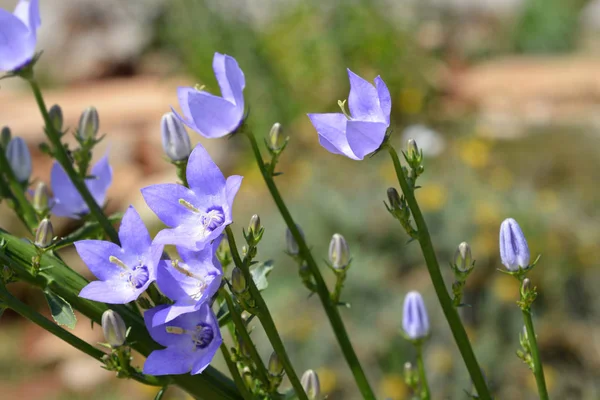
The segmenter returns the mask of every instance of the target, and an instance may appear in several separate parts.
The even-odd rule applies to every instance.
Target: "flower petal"
[[[54,198],[56,202],[61,204],[66,209],[70,210],[70,214],[81,214],[86,213],[88,209],[81,196],[62,167],[58,162],[54,162],[51,172],[51,187],[54,194]]]
[[[99,206],[103,206],[108,188],[112,182],[112,168],[109,163],[108,156],[104,155],[91,169],[91,174],[94,178],[86,179],[86,184],[95,201]]]
[[[121,246],[125,252],[140,256],[148,251],[152,242],[149,233],[144,223],[138,213],[133,206],[129,206],[122,219],[118,234],[121,242]]]
[[[141,192],[144,199],[149,208],[155,213],[162,222],[171,227],[183,224],[195,215],[193,211],[180,203],[181,199],[193,205],[197,203],[196,195],[190,189],[178,184],[158,184],[142,188]]]
[[[188,104],[193,121],[196,128],[195,130],[203,136],[209,138],[216,138],[224,136],[231,133],[237,129],[242,121],[244,110],[238,107],[234,104],[220,97],[218,97],[206,92],[195,91],[188,93]]]
[[[168,308],[168,305],[161,305],[144,312],[144,319],[146,327],[152,339],[164,347],[173,346],[180,346],[190,341],[189,338],[184,335],[179,335],[167,332],[165,324],[153,326],[153,322],[154,318],[157,313]]]
[[[197,196],[212,196],[216,197],[222,194],[226,185],[226,181],[222,173],[218,167],[214,162],[204,147],[199,143],[191,153],[188,161],[186,177],[190,187]]]
[[[164,375],[170,375],[183,374],[188,372],[192,369],[193,361],[192,353],[183,349],[173,348],[168,348],[161,350],[156,350],[151,353],[146,360],[143,367],[143,373],[145,374],[157,376]]]
[[[188,98],[190,93],[197,91],[195,88],[189,87],[178,87],[177,92],[178,101],[183,114],[182,116],[171,107],[172,110],[177,117],[185,124],[193,130],[198,131],[198,129],[194,123],[192,114],[189,106],[189,102]]]
[[[196,302],[191,303],[183,301],[176,301],[174,304],[156,313],[153,318],[152,321],[153,326],[158,326],[163,325],[170,322],[181,315],[192,312],[196,312]]]
[[[374,85],[360,77],[348,69],[348,74],[351,88],[348,99],[348,104],[351,115],[353,119],[365,121],[372,121],[383,122],[384,120],[379,101],[379,97]]]
[[[135,300],[146,288],[142,288],[139,290],[135,289],[124,280],[109,280],[105,281],[95,281],[91,282],[80,291],[79,296],[86,299],[111,304],[125,304]]]
[[[236,175],[232,175],[227,178],[226,183],[226,196],[230,211],[233,206],[234,199],[241,185],[243,178],[243,176]]]
[[[161,245],[172,245],[185,247],[197,251],[203,249],[207,241],[202,235],[202,227],[198,224],[183,224],[171,229],[162,229],[155,237],[153,243]]]
[[[320,143],[325,149],[334,154],[341,154],[355,160],[359,159],[354,153],[350,147],[346,135],[346,126],[348,119],[342,113],[326,113],[322,114],[308,114],[309,117],[319,136]]]
[[[351,120],[347,124],[347,129],[346,133],[348,142],[354,154],[361,160],[367,155],[378,149],[383,142],[388,125],[386,123],[378,122],[357,121]]]
[[[78,254],[89,269],[98,279],[105,280],[116,279],[123,272],[122,268],[115,264],[110,262],[109,257],[114,256],[124,262],[124,251],[118,246],[111,242],[99,240],[82,240],[74,243]]]
[[[223,98],[232,103],[243,110],[244,104],[243,90],[245,86],[245,80],[244,75],[237,62],[233,57],[219,53],[215,53],[213,61],[213,69],[217,80],[220,87]]]
[[[391,98],[389,90],[387,86],[380,76],[375,77],[375,84],[379,99],[380,108],[386,123],[389,125],[390,124],[391,102]]]
[[[202,350],[196,355],[194,363],[191,369],[191,374],[193,375],[201,373],[207,368],[212,361],[215,355],[222,343],[222,338],[219,332],[209,346]]]

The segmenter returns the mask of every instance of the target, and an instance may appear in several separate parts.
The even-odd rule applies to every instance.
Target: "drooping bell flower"
[[[383,80],[379,76],[375,78],[374,85],[360,77],[348,69],[348,74],[350,82],[350,92],[348,100],[349,113],[344,110],[345,103],[340,103],[343,113],[307,114],[319,135],[320,144],[331,153],[344,155],[355,160],[361,160],[367,155],[375,151],[381,146],[390,123],[391,99],[389,91]]]
[[[83,261],[98,280],[91,282],[80,291],[79,296],[91,300],[113,304],[123,304],[136,300],[156,278],[156,270],[162,254],[163,246],[152,242],[147,229],[136,210],[131,205],[124,215],[118,232],[121,243],[121,247],[109,241],[95,240],[83,240],[75,242],[76,250]]]
[[[38,0],[20,0],[17,5],[13,13],[0,8],[0,71],[12,71],[20,69],[33,59],[37,41],[37,30],[41,24],[39,12],[39,4]]]

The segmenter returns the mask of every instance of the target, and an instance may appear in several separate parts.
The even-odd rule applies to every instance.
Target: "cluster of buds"
[[[403,372],[404,378],[406,385],[410,388],[413,393],[417,393],[419,389],[419,377],[418,373],[411,362],[406,362],[404,365]]]
[[[404,196],[400,196],[398,192],[395,188],[391,187],[387,189],[387,196],[389,204],[384,202],[385,207],[391,215],[398,220],[409,236],[413,239],[417,239],[418,235],[417,230],[413,228],[411,221],[411,213],[405,198]]]
[[[250,249],[255,248],[261,240],[264,233],[264,228],[261,224],[260,218],[256,213],[251,217],[247,231],[242,232],[246,241]],[[255,257],[253,254],[251,258]]]
[[[532,303],[534,302],[537,297],[537,292],[536,287],[532,287],[531,283],[529,278],[524,278],[521,284],[520,291],[520,299],[517,303],[522,310],[529,312],[531,308]]]
[[[75,137],[80,147],[71,153],[71,154],[76,165],[80,176],[85,178],[87,175],[87,170],[92,158],[92,148],[103,139],[103,136],[98,137],[99,127],[99,115],[97,109],[93,105],[84,110],[80,116],[78,127],[75,134]],[[62,120],[62,111],[55,113],[60,114]],[[55,105],[56,108],[59,109],[59,105]],[[57,132],[61,133],[58,129]]]
[[[452,285],[453,297],[453,305],[457,307],[461,306],[464,286],[468,277],[474,268],[475,262],[472,258],[471,248],[467,242],[461,242],[458,246],[455,252],[454,259],[450,266],[454,274],[455,280]]]
[[[534,361],[531,352],[531,345],[526,328],[527,327],[523,327],[522,331],[519,335],[519,341],[521,348],[516,351],[517,356],[534,372],[535,366]]]
[[[416,141],[413,139],[409,139],[407,143],[407,150],[403,154],[410,168],[410,171],[405,171],[410,183],[414,186],[417,178],[424,172],[423,159],[423,154],[422,150],[418,148]]]

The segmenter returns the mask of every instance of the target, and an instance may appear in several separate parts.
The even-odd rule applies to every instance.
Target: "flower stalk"
[[[402,167],[397,153],[391,145],[386,145],[393,162],[398,181],[411,212],[417,228],[416,234],[436,293],[457,345],[471,377],[480,399],[491,400],[491,396],[465,330],[451,298],[447,292],[426,223],[414,195],[414,187],[410,186]]]

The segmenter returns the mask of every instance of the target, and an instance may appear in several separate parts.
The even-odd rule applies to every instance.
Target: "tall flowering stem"
[[[263,159],[254,134],[249,130],[245,131],[249,139],[255,158],[264,180],[273,199],[288,228],[292,234],[299,247],[299,251],[301,255],[306,262],[314,278],[316,284],[315,289],[320,299],[347,362],[352,372],[361,393],[364,399],[371,400],[375,400],[375,394],[371,388],[358,358],[349,339],[346,329],[339,313],[338,306],[333,300],[317,264],[311,253],[305,240],[294,220],[291,215],[274,182],[272,170],[265,163]]]
[[[546,385],[544,373],[536,337],[531,314],[531,310],[522,309],[522,312],[527,333],[527,337],[529,342],[531,355],[533,359],[533,372],[535,377],[539,395],[541,400],[548,400],[549,396]]]
[[[426,223],[414,195],[414,188],[410,186],[404,173],[397,153],[391,145],[386,145],[393,162],[398,181],[405,197],[417,227],[417,239],[419,243],[436,293],[443,311],[478,394],[479,398],[491,400],[491,396],[461,320],[446,289]]]
[[[50,291],[66,300],[74,308],[93,321],[99,324],[103,313],[109,308],[106,304],[87,300],[79,297],[78,294],[88,281],[66,265],[58,258],[46,251],[40,258],[41,269],[35,274],[31,267],[31,258],[37,254],[36,247],[19,239],[0,229],[0,263],[9,267],[19,279],[44,291]],[[215,369],[209,366],[202,374],[196,375],[185,374],[173,376],[173,383],[187,392],[195,398],[213,398],[217,400],[239,400],[243,399],[234,383]],[[134,349],[146,356],[151,352],[161,347],[150,337],[140,316],[125,305],[114,305],[110,308],[114,310],[124,319],[126,326],[131,327],[128,339]],[[67,337],[62,331],[55,331],[61,339],[70,343]]]
[[[250,265],[242,260],[238,251],[234,236],[230,226],[226,226],[226,232],[233,260],[236,267],[241,269],[245,276],[252,298],[256,303],[257,315],[264,329],[267,336],[284,367],[284,369],[294,389],[299,400],[309,400],[302,387],[301,383],[292,365],[284,345],[280,337],[267,305],[255,284],[249,270]],[[228,307],[232,306],[228,300]],[[231,316],[235,319],[235,314]]]
[[[417,363],[419,376],[419,380],[421,389],[421,398],[425,400],[431,399],[430,388],[427,379],[426,372],[424,364],[422,347],[423,347],[422,343],[418,343],[420,344],[416,344],[417,358]]]
[[[53,147],[53,155],[57,160],[69,177],[89,208],[90,212],[98,222],[113,243],[120,244],[119,238],[116,230],[102,210],[101,206],[97,204],[85,183],[84,179],[78,175],[73,166],[65,148],[61,142],[61,132],[57,131],[51,119],[40,89],[38,84],[33,75],[32,69],[28,75],[23,75],[30,85],[45,123],[45,132]]]
[[[232,359],[231,355],[225,343],[221,343],[221,351],[231,375],[244,400],[253,400],[253,398],[240,374],[240,373],[236,364]]]

